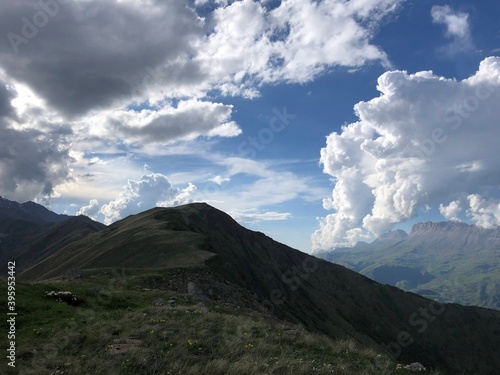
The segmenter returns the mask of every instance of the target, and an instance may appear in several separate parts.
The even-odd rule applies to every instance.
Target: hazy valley
[[[370,244],[361,243],[353,248],[338,249],[317,255],[334,263],[341,264],[372,279],[384,284],[388,284],[441,301],[500,309],[500,229],[485,229],[472,225],[456,222],[447,222],[433,223],[429,222],[414,225],[409,235],[400,230],[386,233]]]

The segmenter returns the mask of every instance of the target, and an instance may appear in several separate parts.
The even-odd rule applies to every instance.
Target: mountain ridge
[[[404,361],[419,360],[429,366],[436,367],[453,374],[466,370],[492,374],[500,365],[500,361],[491,361],[493,348],[500,346],[500,312],[472,307],[439,304],[412,293],[408,293],[394,287],[379,284],[342,266],[332,264],[281,244],[262,234],[244,228],[225,213],[203,203],[197,203],[170,208],[155,208],[123,219],[98,232],[66,246],[22,273],[20,279],[30,281],[75,275],[86,269],[106,268],[155,269],[182,267],[208,267],[226,280],[254,293],[268,310],[277,317],[301,325],[314,332],[322,332],[334,338],[354,338],[363,345],[379,347]],[[419,333],[422,328],[412,317],[431,308],[440,313],[432,318],[432,329]],[[400,342],[402,331],[414,338],[410,346]],[[468,339],[470,346],[482,349],[472,352],[461,344]]]
[[[484,228],[473,224],[469,224],[461,222],[456,221],[452,221],[432,222],[428,221],[428,222],[417,223],[413,225],[409,235],[420,232],[427,231],[442,230],[446,230],[451,232],[458,231],[465,231],[470,234],[496,234],[500,236],[500,228]]]
[[[97,231],[104,229],[105,225],[92,220],[85,216],[77,216],[59,215],[36,203],[32,202],[20,203],[8,200],[0,197],[0,275],[7,275],[7,262],[15,260],[17,272],[21,272],[27,267],[59,250],[66,245]]]
[[[52,223],[64,221],[70,218],[70,216],[56,213],[37,203],[30,201],[24,203],[20,203],[6,199],[0,196],[0,218],[5,219],[5,218],[16,219],[39,223]]]

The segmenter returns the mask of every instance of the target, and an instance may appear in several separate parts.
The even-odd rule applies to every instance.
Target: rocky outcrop
[[[188,293],[188,297],[192,299],[203,303],[207,303],[211,301],[202,291],[195,283],[190,281],[187,286]]]
[[[400,364],[397,365],[396,369],[404,369],[408,370],[412,372],[425,372],[426,370],[426,369],[422,364],[418,362],[414,362],[409,365],[406,365],[404,366]]]

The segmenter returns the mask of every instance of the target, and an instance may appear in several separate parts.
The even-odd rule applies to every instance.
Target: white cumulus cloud
[[[81,207],[78,211],[76,215],[84,215],[96,220],[100,209],[100,207],[99,203],[97,199],[91,199],[88,205],[84,206]]]
[[[355,105],[355,111],[359,120],[343,127],[341,133],[333,133],[328,136],[326,147],[321,150],[321,161],[325,173],[331,176],[335,184],[331,197],[324,200],[324,208],[335,211],[319,221],[320,227],[312,236],[313,249],[321,249],[352,245],[358,240],[369,238],[389,230],[396,224],[411,218],[428,206],[434,207],[471,194],[482,194],[492,189],[500,190],[500,158],[497,151],[500,126],[500,57],[491,57],[482,61],[478,71],[471,77],[461,81],[437,76],[428,71],[412,74],[402,71],[391,71],[383,74],[378,80],[379,97]],[[493,206],[477,203],[470,209],[476,222],[485,221],[484,216],[493,217]],[[478,216],[484,207],[484,215]]]
[[[468,21],[469,15],[463,12],[454,12],[448,5],[440,6],[436,5],[432,7],[431,13],[433,22],[443,24],[445,25],[447,29],[446,33],[450,36],[462,38],[468,36],[469,32],[469,25]]]
[[[440,212],[446,219],[454,221],[461,221],[458,219],[458,215],[462,210],[462,208],[459,201],[453,201],[448,204],[449,205],[440,204],[439,209]]]
[[[467,197],[470,208],[466,211],[472,218],[475,223],[480,226],[484,228],[492,228],[500,226],[500,200],[496,199],[484,199],[481,195],[477,194],[472,194]]]
[[[213,28],[198,56],[198,60],[223,92],[253,96],[258,94],[256,84],[263,82],[307,82],[329,67],[335,66],[358,67],[370,62],[381,62],[388,65],[387,56],[380,48],[371,43],[379,22],[385,17],[393,13],[403,1],[399,0],[372,0],[330,1],[292,0],[282,1],[278,7],[270,8],[263,2],[247,0],[233,2],[214,11]]]
[[[190,184],[183,190],[173,187],[166,176],[158,173],[142,176],[138,181],[130,180],[116,199],[102,206],[98,212],[104,216],[104,223],[109,224],[119,219],[159,206],[171,206],[183,204],[191,202],[192,195],[196,190],[195,185]],[[88,210],[88,205],[80,210]]]

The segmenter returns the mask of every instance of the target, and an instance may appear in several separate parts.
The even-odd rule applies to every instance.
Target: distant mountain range
[[[262,306],[277,318],[299,324],[311,331],[324,333],[333,338],[353,338],[364,346],[377,348],[407,363],[417,361],[448,374],[495,374],[500,366],[497,350],[500,345],[500,312],[476,307],[465,307],[455,304],[443,305],[412,293],[408,293],[392,286],[382,285],[348,269],[308,255],[275,241],[261,233],[248,230],[241,226],[228,215],[206,204],[198,203],[172,208],[157,208],[133,215],[66,245],[22,272],[18,279],[31,282],[62,278],[84,277],[98,269],[142,270],[146,273],[152,269],[189,269],[193,272],[207,268],[229,283],[235,284],[254,295]],[[397,233],[388,235],[388,240],[396,241]]]
[[[468,305],[474,305],[500,309],[500,228],[486,229],[464,223],[451,221],[437,223],[429,222],[415,224],[409,234],[401,230],[388,232],[377,239],[371,244],[361,243],[353,248],[343,248],[319,254],[318,256],[332,262],[343,265],[378,282],[396,286],[402,289],[444,302],[452,302]]]
[[[70,218],[70,216],[57,214],[49,210],[43,206],[33,202],[20,203],[8,200],[0,196],[0,220],[6,219],[23,220],[21,221],[40,223],[53,223],[65,221]]]
[[[4,275],[8,272],[6,265],[8,261],[16,261],[17,271],[21,271],[27,267],[49,256],[75,240],[83,238],[90,234],[107,227],[84,216],[77,216],[59,215],[34,202],[18,203],[0,197],[0,275]]]

